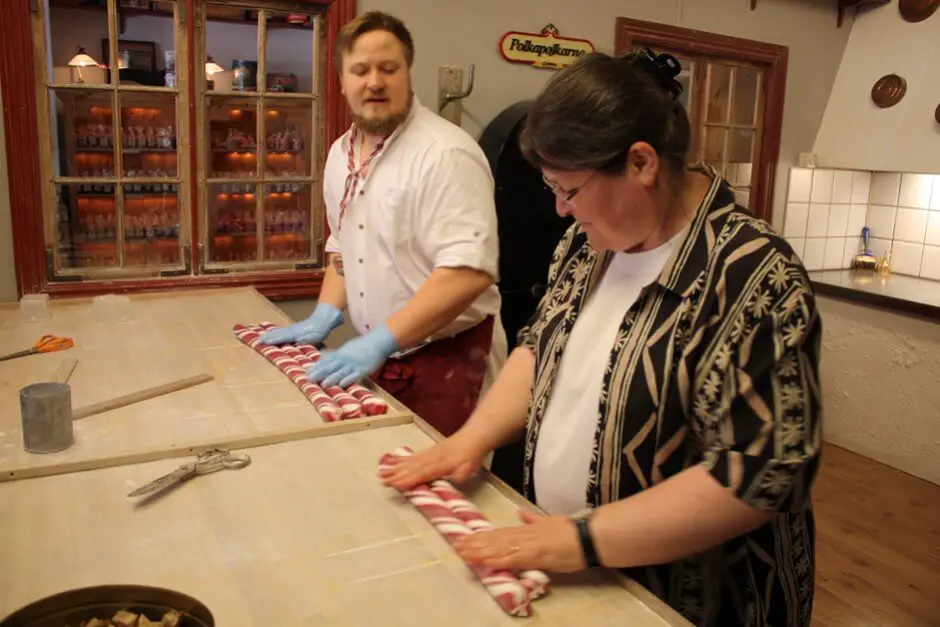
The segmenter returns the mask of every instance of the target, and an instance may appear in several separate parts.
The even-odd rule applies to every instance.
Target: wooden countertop
[[[252,288],[238,288],[164,292],[131,296],[132,320],[115,324],[98,323],[90,299],[52,300],[53,319],[43,323],[22,323],[17,304],[0,306],[0,353],[6,354],[32,346],[45,333],[74,338],[75,348],[0,362],[0,481],[175,455],[177,450],[221,444],[233,446],[263,435],[268,443],[297,438],[326,425],[308,400],[285,375],[234,336],[232,325],[262,322],[290,323],[285,314]],[[73,409],[188,376],[205,373],[215,376],[212,382],[77,421],[74,425],[75,445],[60,453],[32,454],[23,450],[19,390],[28,384],[51,380],[56,367],[68,356],[79,361],[70,381]],[[391,405],[387,416],[364,419],[372,423],[407,423],[405,407],[378,391]]]
[[[533,616],[523,619],[506,616],[431,524],[409,503],[379,482],[376,472],[379,456],[404,444],[420,450],[434,442],[418,423],[379,428],[360,423],[358,432],[328,435],[330,427],[309,439],[244,449],[253,458],[250,466],[199,477],[141,506],[125,496],[130,490],[174,469],[181,460],[165,460],[0,483],[0,513],[0,616],[47,595],[75,587],[112,583],[163,586],[194,596],[209,607],[220,627],[255,627],[261,625],[563,625],[658,627],[689,624],[644,590],[605,571],[566,577],[554,576],[551,594],[533,603]],[[497,526],[516,523],[520,498],[491,477],[463,490]]]

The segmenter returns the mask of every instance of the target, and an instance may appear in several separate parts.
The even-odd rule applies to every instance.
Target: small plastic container
[[[131,320],[131,304],[128,296],[112,294],[107,294],[93,298],[93,307],[96,318],[99,322],[107,324],[112,324]]]
[[[48,294],[29,294],[23,296],[20,300],[20,306],[21,318],[23,322],[43,322],[52,319],[52,313],[49,296]]]

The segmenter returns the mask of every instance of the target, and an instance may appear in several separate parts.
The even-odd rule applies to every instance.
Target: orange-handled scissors
[[[74,342],[71,338],[52,336],[54,335],[43,335],[32,348],[0,357],[0,361],[8,360],[33,354],[53,352],[68,349],[74,346]]]

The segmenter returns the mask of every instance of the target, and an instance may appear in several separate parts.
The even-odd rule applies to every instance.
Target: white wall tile
[[[863,249],[861,242],[861,237],[849,237],[845,238],[844,254],[842,268],[851,268],[852,259],[853,259],[855,255],[861,253]]]
[[[809,202],[811,191],[813,170],[805,168],[791,168],[788,192],[788,200],[792,202]]]
[[[827,203],[831,202],[834,174],[833,170],[816,169],[813,174],[813,181],[810,201],[816,203]]]
[[[868,208],[868,204],[852,204],[850,206],[847,224],[846,236],[860,237],[862,228],[866,225],[867,221]]]
[[[865,171],[857,171],[853,173],[853,178],[851,203],[862,203],[867,205],[869,203],[871,188],[871,172]]]
[[[870,199],[871,205],[884,205],[897,206],[899,195],[901,177],[901,173],[881,172],[876,172],[872,177]]]
[[[936,246],[925,246],[922,258],[919,275],[924,278],[935,280],[940,280],[940,247]]]
[[[787,240],[799,258],[803,259],[805,246],[806,239],[802,237],[788,237]]]
[[[927,209],[930,205],[931,192],[934,176],[930,175],[906,173],[902,175],[898,202],[898,206],[902,207]]]
[[[815,270],[823,270],[826,244],[826,238],[807,238],[805,245],[804,254],[802,258],[805,268],[810,271]]]
[[[891,265],[892,272],[906,275],[919,276],[924,249],[924,245],[905,242],[895,241],[892,248]]]
[[[805,237],[807,226],[809,210],[809,205],[804,203],[789,203],[787,206],[784,227],[784,235],[789,238],[792,237]]]
[[[926,209],[913,209],[900,206],[897,210],[894,235],[894,241],[900,241],[924,244],[928,212]]]
[[[809,214],[806,233],[807,237],[825,237],[828,232],[829,213],[830,207],[828,204],[809,204]]]
[[[850,205],[846,204],[831,204],[829,211],[829,218],[827,232],[827,237],[844,237],[848,235],[847,230],[848,218]]]
[[[934,176],[934,179],[932,187],[932,193],[931,197],[930,208],[936,210],[940,210],[940,174]]]
[[[838,203],[851,203],[853,179],[853,171],[849,170],[838,170],[834,172],[831,201],[833,204]]]
[[[889,240],[893,238],[894,229],[897,206],[878,205],[874,204],[870,207],[868,221],[872,236]]]
[[[925,239],[925,243],[932,246],[940,246],[940,212],[930,211],[928,216]]]
[[[879,238],[870,238],[869,243],[869,250],[875,257],[882,258],[887,252],[891,250],[892,244],[892,240]]]
[[[827,237],[823,263],[823,269],[828,270],[843,269],[843,262],[845,247],[845,237]]]

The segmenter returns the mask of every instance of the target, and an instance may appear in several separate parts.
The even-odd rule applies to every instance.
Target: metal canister
[[[257,91],[257,61],[233,59],[232,64],[232,91]]]
[[[74,443],[72,410],[69,384],[57,382],[41,382],[24,387],[20,391],[21,418],[24,447],[28,453],[51,453],[67,449]]]

